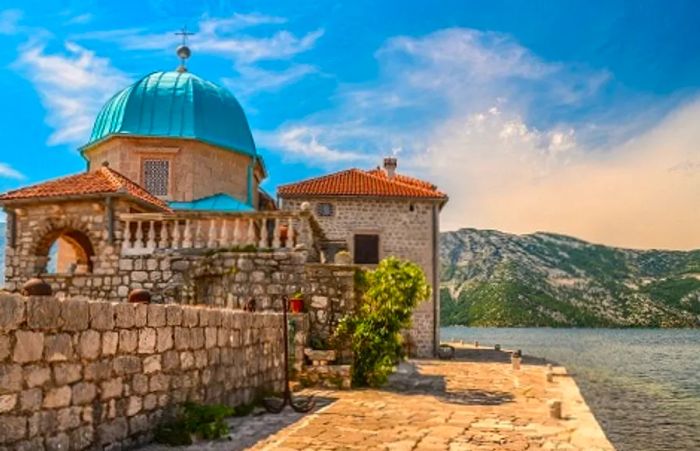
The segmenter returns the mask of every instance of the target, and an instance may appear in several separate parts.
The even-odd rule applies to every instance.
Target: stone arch
[[[95,250],[89,232],[79,223],[66,222],[59,223],[49,220],[47,224],[37,233],[34,247],[33,254],[37,260],[37,267],[45,270],[49,259],[49,253],[53,244],[60,240],[64,243],[72,253],[77,265],[83,268],[81,272],[91,273],[93,269],[93,258],[95,255]]]

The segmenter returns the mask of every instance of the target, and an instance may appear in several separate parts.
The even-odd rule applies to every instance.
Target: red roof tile
[[[324,176],[314,178],[291,184],[280,186],[277,193],[282,197],[309,196],[359,196],[446,199],[446,195],[438,190],[435,186],[427,182],[407,176],[397,174],[390,180],[382,169],[375,169],[368,171],[353,168]]]
[[[0,201],[58,197],[97,194],[107,194],[114,193],[127,195],[158,208],[169,211],[170,209],[166,202],[154,196],[143,188],[120,173],[108,167],[101,167],[97,170],[65,177],[10,191],[0,196]]]

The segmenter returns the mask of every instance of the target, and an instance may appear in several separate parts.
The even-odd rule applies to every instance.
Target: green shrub
[[[192,436],[194,435],[203,439],[212,440],[220,438],[228,434],[229,430],[223,419],[235,414],[235,409],[224,405],[202,405],[189,402],[184,403],[177,417],[174,421],[159,426],[155,431],[154,438],[157,442],[172,445],[187,445],[192,444]]]
[[[381,261],[376,269],[356,276],[356,285],[363,287],[363,293],[359,307],[356,312],[348,315],[341,320],[335,335],[336,339],[348,336],[353,354],[353,385],[358,386],[378,386],[384,383],[396,364],[403,356],[401,331],[410,327],[413,310],[418,303],[428,298],[431,292],[422,269],[415,263],[390,257]]]

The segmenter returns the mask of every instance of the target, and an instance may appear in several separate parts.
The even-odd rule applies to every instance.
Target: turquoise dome
[[[153,72],[116,94],[105,104],[96,118],[90,139],[84,148],[111,136],[138,136],[183,138],[194,139],[248,155],[256,156],[255,144],[244,112],[237,100],[228,90],[188,72]]]

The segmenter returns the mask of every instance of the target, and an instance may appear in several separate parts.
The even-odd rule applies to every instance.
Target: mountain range
[[[571,237],[549,233],[516,235],[490,230],[465,229],[441,233],[440,247],[441,273],[440,293],[441,299],[441,324],[446,325],[521,327],[549,326],[556,327],[700,327],[700,250],[688,251],[632,250],[593,244]]]

